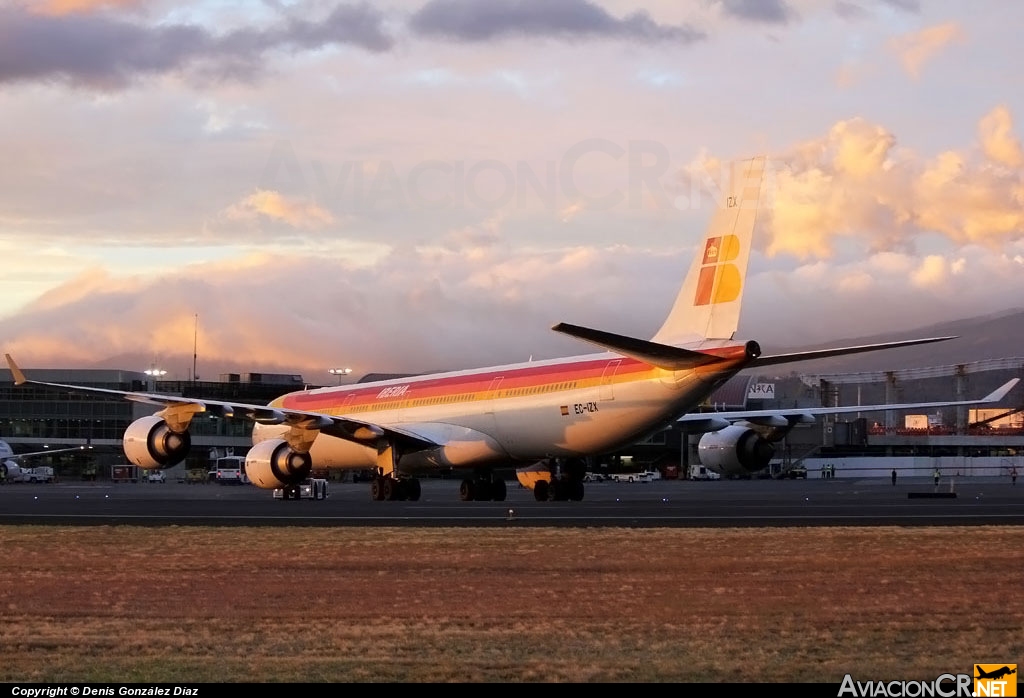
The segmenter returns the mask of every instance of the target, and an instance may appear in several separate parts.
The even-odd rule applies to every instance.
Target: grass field
[[[933,679],[941,673],[970,673],[975,662],[1012,663],[1024,661],[1024,528],[530,529],[83,527],[0,526],[0,584],[5,591],[0,616],[0,682],[825,682],[838,684],[847,672],[858,680]]]

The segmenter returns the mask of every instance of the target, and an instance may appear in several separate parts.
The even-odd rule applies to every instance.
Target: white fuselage
[[[313,411],[399,429],[442,445],[401,455],[401,468],[436,467],[467,467],[505,462],[530,462],[553,457],[579,457],[617,450],[671,424],[678,416],[697,406],[711,391],[743,367],[740,361],[719,364],[714,370],[701,368],[672,372],[609,352],[582,356],[291,393],[270,403],[274,406]],[[377,462],[378,448],[320,433],[309,450],[315,468],[372,468]],[[254,425],[253,443],[284,436],[287,425]]]

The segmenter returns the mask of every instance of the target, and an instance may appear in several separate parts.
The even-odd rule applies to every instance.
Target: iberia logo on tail
[[[739,256],[740,242],[738,237],[730,234],[707,239],[698,280],[694,302],[696,306],[730,302],[739,298],[742,287],[742,279],[739,269],[731,262]]]

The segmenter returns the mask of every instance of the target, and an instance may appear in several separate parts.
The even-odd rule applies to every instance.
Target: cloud
[[[951,267],[944,257],[937,255],[928,255],[922,260],[920,264],[912,273],[910,278],[913,284],[920,287],[928,287],[937,286],[946,282],[948,276],[952,271]]]
[[[916,32],[905,34],[890,40],[889,47],[899,58],[906,72],[915,79],[919,76],[924,64],[930,60],[947,46],[955,42],[963,42],[965,38],[964,33],[959,24],[951,22],[931,26]]]
[[[871,251],[906,251],[914,249],[917,237],[936,232],[957,245],[980,244],[996,247],[1024,238],[1024,172],[1018,159],[1016,167],[1007,167],[1020,152],[1018,144],[1008,135],[1010,115],[1003,109],[982,117],[980,124],[986,154],[997,163],[952,150],[927,158],[898,147],[896,137],[884,128],[860,118],[837,122],[824,137],[802,143],[773,161],[772,207],[767,216],[769,239],[766,248],[767,255],[791,254],[802,260],[833,257],[840,238],[855,238],[865,241]]]
[[[373,52],[387,51],[394,42],[384,31],[382,15],[368,5],[338,5],[323,20],[315,21],[288,17],[265,29],[237,29],[222,35],[214,34],[199,25],[164,23],[148,26],[105,15],[76,13],[59,15],[36,14],[19,7],[0,7],[0,84],[30,81],[60,81],[82,86],[106,88],[123,87],[139,77],[192,71],[216,79],[251,78],[261,72],[263,55],[275,49],[310,51],[332,46],[347,45]]]
[[[916,13],[920,11],[920,4],[919,0],[883,0],[884,4],[891,6],[903,11]]]
[[[656,23],[645,10],[638,10],[622,18],[616,18],[603,8],[587,0],[488,0],[484,3],[473,0],[430,0],[410,17],[409,27],[420,36],[467,42],[478,42],[510,37],[575,39],[594,38],[617,38],[644,41],[656,41],[689,43],[704,38],[704,34],[688,26],[673,26]]]
[[[488,247],[397,249],[374,265],[356,266],[343,259],[283,253],[252,255],[185,267],[163,275],[116,275],[102,269],[89,270],[13,316],[0,320],[5,347],[27,366],[95,365],[114,360],[123,368],[148,366],[156,354],[171,372],[184,379],[190,366],[195,315],[199,316],[198,356],[200,373],[210,376],[229,371],[267,371],[305,374],[309,380],[327,381],[327,367],[348,364],[360,371],[429,371],[586,352],[587,348],[548,329],[559,320],[602,324],[614,330],[642,335],[654,332],[655,318],[637,317],[634,296],[663,298],[666,309],[687,266],[691,250],[666,252],[620,246],[530,250],[498,244]]]
[[[855,3],[842,0],[837,0],[834,7],[836,14],[845,19],[854,20],[862,19],[868,17],[870,13],[861,6]]]
[[[744,20],[755,22],[782,24],[786,23],[795,16],[795,12],[787,4],[784,0],[716,0],[716,4],[720,6],[724,14]]]
[[[28,9],[34,13],[55,16],[59,16],[71,14],[87,13],[110,8],[130,8],[140,5],[142,0],[47,0],[33,5],[29,5]]]
[[[1024,164],[1024,152],[1019,141],[1013,134],[1013,126],[1012,117],[1008,109],[1004,105],[995,108],[979,122],[979,136],[983,150],[993,162],[1017,168]]]
[[[285,197],[276,191],[260,189],[227,209],[224,214],[231,220],[254,220],[261,216],[274,220],[282,221],[295,228],[318,228],[333,223],[335,219],[331,213],[313,203],[293,197]]]

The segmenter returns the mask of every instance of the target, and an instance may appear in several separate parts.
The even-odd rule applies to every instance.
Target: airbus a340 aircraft
[[[681,419],[692,432],[706,432],[699,445],[702,463],[723,475],[749,473],[768,467],[775,443],[799,422],[813,421],[815,414],[989,403],[1000,400],[1016,382],[1016,378],[985,398],[969,401],[742,412],[692,413],[718,387],[742,369],[939,341],[944,337],[765,356],[756,342],[735,340],[765,161],[759,157],[737,166],[731,190],[714,215],[702,245],[666,320],[650,341],[567,324],[557,324],[553,329],[601,347],[601,353],[293,392],[262,406],[29,381],[8,354],[7,359],[17,384],[32,383],[65,390],[110,395],[163,407],[156,414],[138,419],[124,432],[123,447],[129,460],[144,469],[165,468],[183,461],[190,447],[189,425],[196,413],[253,420],[252,446],[246,457],[245,470],[252,483],[266,490],[294,486],[316,469],[377,469],[370,491],[377,500],[417,500],[421,492],[416,474],[426,469],[463,469],[467,474],[459,489],[462,500],[505,500],[505,480],[493,476],[494,466],[514,464],[538,500],[582,500],[585,457],[619,450]]]

